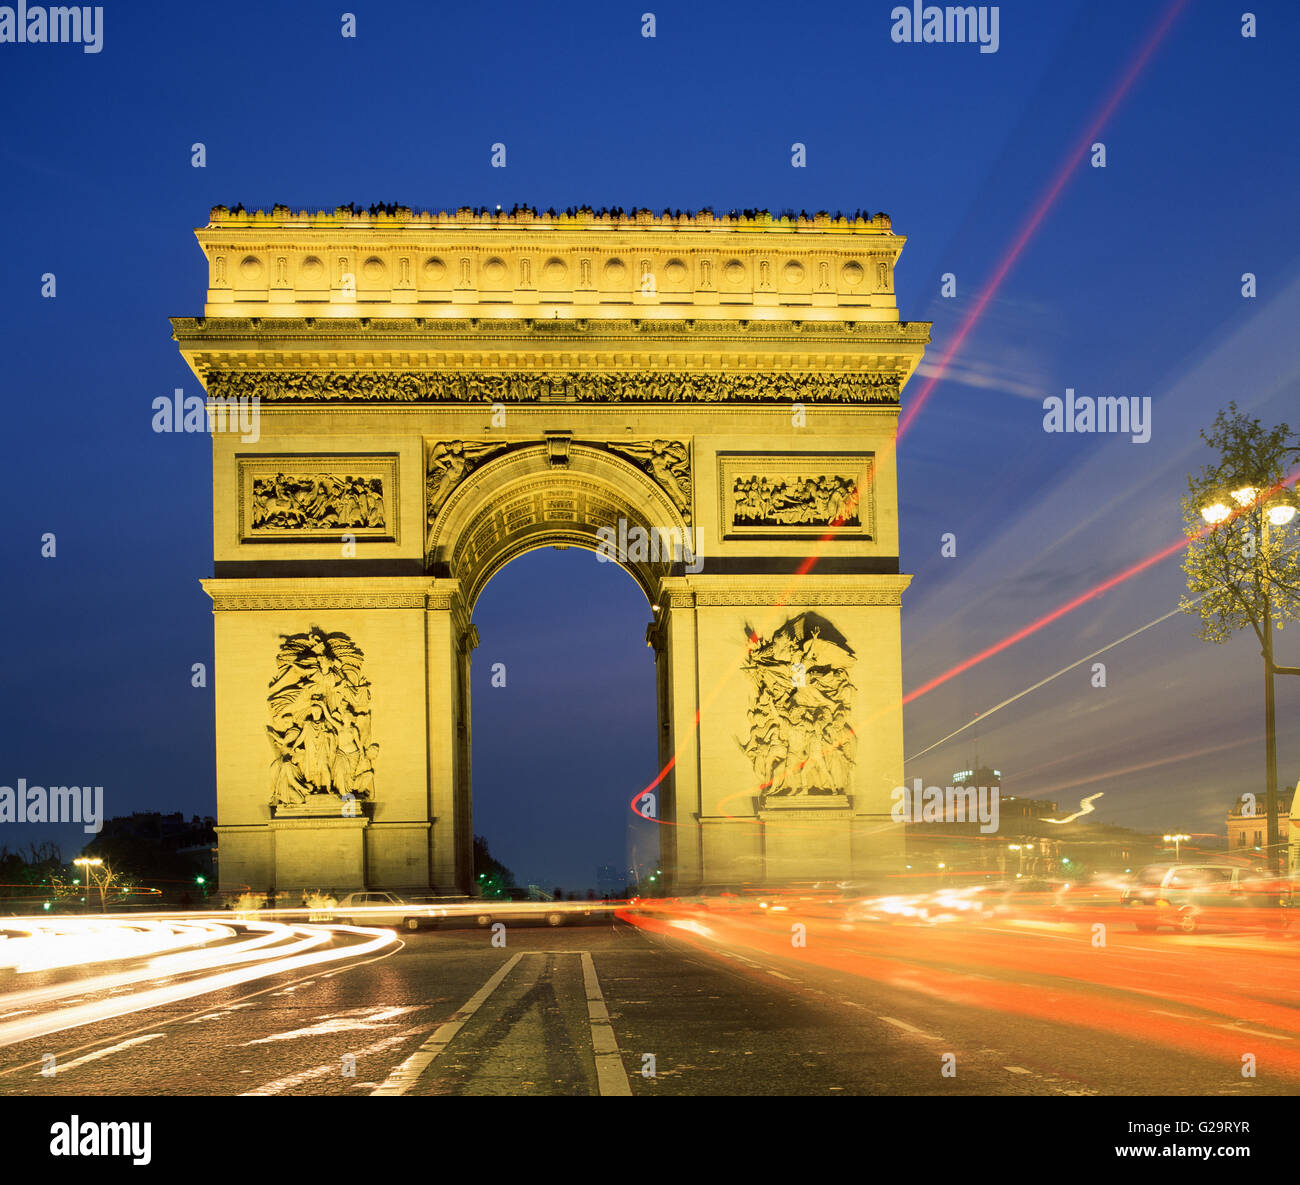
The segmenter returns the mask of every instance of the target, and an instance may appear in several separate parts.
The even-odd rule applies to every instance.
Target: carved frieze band
[[[353,594],[273,593],[215,593],[212,598],[214,611],[225,611],[358,609],[363,608],[448,610],[453,608],[452,594],[401,591],[389,594],[358,592]],[[751,607],[757,609],[771,603],[777,594],[767,587],[761,589],[722,592],[677,590],[660,594],[659,603],[671,608],[708,607]],[[835,605],[846,606],[897,606],[901,603],[902,587],[853,590],[802,590],[795,598],[799,604],[809,606]]]
[[[313,610],[350,609],[407,609],[450,608],[450,601],[440,605],[426,604],[425,593],[400,591],[392,593],[370,592],[358,592],[353,594],[275,593],[216,593],[212,597],[214,611]]]
[[[727,538],[820,536],[832,533],[838,538],[871,539],[874,533],[873,454],[867,452],[848,454],[720,454],[719,459],[719,490],[724,534]]]
[[[659,371],[635,372],[533,372],[361,371],[213,371],[206,380],[209,397],[227,399],[257,399],[263,402],[533,402],[738,403],[784,401],[887,404],[898,403],[901,375],[886,372],[837,375],[776,372],[727,374]]]
[[[853,590],[800,590],[789,598],[790,602],[805,606],[897,606],[901,604],[903,588],[899,587]],[[773,596],[771,590],[744,592],[714,592],[700,589],[694,593],[694,604],[699,607],[761,607],[772,602]]]
[[[301,454],[292,456],[246,455],[237,457],[238,520],[241,542],[302,542],[336,540],[346,533],[359,540],[394,542],[398,539],[397,462],[396,454]]]

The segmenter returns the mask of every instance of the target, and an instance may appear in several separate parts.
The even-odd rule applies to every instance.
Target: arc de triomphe
[[[548,544],[590,547],[620,560],[645,592],[657,670],[661,780],[636,806],[660,821],[663,866],[679,893],[708,885],[864,875],[893,867],[902,856],[901,826],[890,821],[891,791],[901,782],[900,575],[894,443],[901,391],[922,357],[930,325],[899,321],[892,273],[904,243],[885,216],[861,218],[503,212],[234,212],[219,206],[197,234],[210,274],[203,317],[173,319],[175,340],[205,390],[213,439],[214,607],[218,822],[221,888],[375,888],[468,892],[472,851],[469,672],[475,600],[492,575],[517,555]]]

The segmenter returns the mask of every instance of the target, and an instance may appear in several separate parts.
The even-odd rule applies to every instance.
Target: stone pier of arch
[[[256,410],[257,432],[213,431],[214,572],[202,582],[214,605],[219,875],[222,890],[379,889],[446,894],[470,891],[473,827],[469,671],[478,637],[473,606],[491,576],[518,555],[543,546],[609,547],[610,540],[672,539],[684,548],[631,546],[618,557],[646,594],[646,640],[655,650],[661,779],[652,791],[664,869],[677,893],[718,885],[868,877],[900,866],[904,837],[889,808],[902,774],[899,542],[894,446],[901,393],[928,343],[929,324],[899,321],[892,274],[904,241],[885,219],[513,214],[232,213],[219,207],[197,234],[210,277],[203,316],[173,318],[174,338],[205,391],[216,426],[233,405]]]

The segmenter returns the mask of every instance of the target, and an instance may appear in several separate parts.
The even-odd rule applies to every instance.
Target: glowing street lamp
[[[1211,494],[1199,508],[1201,516],[1210,527],[1217,527],[1236,514],[1247,514],[1258,519],[1261,547],[1255,556],[1268,555],[1270,528],[1287,526],[1296,517],[1299,500],[1293,490],[1281,486],[1266,490],[1245,482],[1228,492],[1226,500],[1222,494]],[[1274,663],[1272,610],[1268,579],[1259,582],[1262,605],[1263,656],[1265,663],[1266,804],[1269,866],[1280,872],[1281,853],[1278,814],[1276,736],[1274,674],[1300,674],[1300,667],[1279,667]],[[1228,499],[1237,506],[1235,511],[1228,504]]]
[[[91,911],[89,894],[91,887],[95,884],[93,869],[103,865],[103,860],[98,858],[79,857],[73,860],[73,864],[84,868],[86,881],[86,898],[87,912]],[[101,899],[101,912],[106,911],[103,888],[102,883],[100,887]]]
[[[1178,862],[1180,857],[1180,845],[1182,841],[1190,841],[1191,836],[1184,833],[1179,833],[1175,834],[1167,834],[1162,837],[1165,843],[1174,843],[1175,847],[1175,861]]]

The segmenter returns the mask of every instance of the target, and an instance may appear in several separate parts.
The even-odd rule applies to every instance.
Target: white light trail
[[[27,991],[12,992],[0,998],[0,1010],[88,995],[131,983],[187,975],[182,981],[36,1013],[0,1024],[0,1047],[162,1006],[259,979],[370,954],[399,942],[393,930],[356,927],[286,926],[265,922],[248,924],[248,928],[268,931],[252,939],[201,952],[166,956],[141,969]],[[314,949],[341,934],[356,935],[365,940],[355,944],[323,950]],[[65,940],[75,942],[75,934],[65,933]]]

